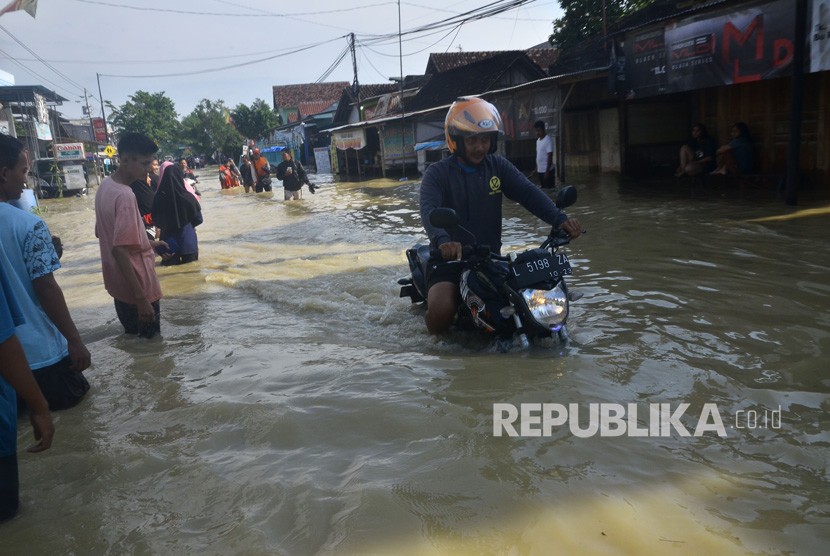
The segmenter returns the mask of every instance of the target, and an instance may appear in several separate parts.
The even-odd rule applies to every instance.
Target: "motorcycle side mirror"
[[[556,198],[555,204],[560,209],[566,208],[576,203],[578,197],[576,187],[569,185],[560,190]]]
[[[456,228],[459,224],[459,220],[455,210],[451,208],[439,207],[430,212],[429,219],[431,225],[443,229],[451,229]]]

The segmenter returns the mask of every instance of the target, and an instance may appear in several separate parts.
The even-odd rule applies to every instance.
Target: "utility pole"
[[[796,22],[791,84],[790,123],[786,173],[784,189],[783,193],[785,204],[792,206],[796,206],[800,175],[800,153],[802,122],[803,117],[804,77],[805,40],[806,34],[806,0],[795,0],[795,12]]]
[[[100,184],[100,176],[98,170],[98,166],[97,161],[98,153],[96,137],[95,136],[94,125],[88,100],[87,91],[84,87],[84,99],[86,110],[90,125],[90,129],[92,136],[92,143],[96,145],[96,149],[93,155],[93,165],[97,182]]]
[[[355,43],[355,37],[354,33],[350,33],[350,47],[353,66],[353,73],[354,77],[352,87],[352,91],[353,95],[356,100],[358,109],[358,117],[361,122],[362,120],[361,104],[360,93],[360,88],[358,78],[358,74],[356,58]]]
[[[399,32],[399,58],[400,70],[399,93],[399,103],[401,111],[401,152],[402,174],[401,181],[406,181],[405,145],[405,115],[403,94],[404,78],[402,63],[402,41],[401,18],[401,13],[400,0],[397,0]]]
[[[100,78],[100,74],[96,73],[99,95],[100,102],[103,122],[105,134],[106,142],[109,146],[110,141],[104,108],[104,104],[103,97],[101,90]]]

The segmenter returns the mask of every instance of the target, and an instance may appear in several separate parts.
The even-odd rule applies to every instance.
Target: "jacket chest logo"
[[[491,189],[490,195],[501,194],[501,182],[499,176],[494,176],[490,178],[489,183],[490,191]]]

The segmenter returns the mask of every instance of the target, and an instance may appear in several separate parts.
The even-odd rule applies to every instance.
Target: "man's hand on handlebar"
[[[448,242],[439,246],[439,248],[441,255],[444,260],[461,260],[462,256],[462,244],[458,242]]]
[[[582,227],[577,218],[570,218],[562,224],[562,229],[569,235],[572,240],[580,236],[582,232]]]

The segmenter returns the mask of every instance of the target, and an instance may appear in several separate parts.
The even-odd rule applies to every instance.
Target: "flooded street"
[[[581,199],[567,212],[578,217],[589,232],[567,248],[574,270],[571,286],[585,295],[570,307],[571,344],[500,353],[481,335],[457,332],[438,338],[426,334],[421,309],[398,297],[397,279],[408,274],[404,249],[425,238],[417,211],[417,184],[383,180],[342,184],[318,175],[319,192],[293,204],[261,195],[221,192],[215,172],[204,169],[199,177],[205,223],[199,227],[200,261],[158,270],[162,286],[162,337],[147,341],[125,336],[102,284],[92,196],[41,202],[45,220],[66,246],[57,280],[93,357],[89,394],[77,408],[54,414],[56,433],[52,449],[42,454],[20,453],[21,513],[1,528],[2,553],[15,554],[731,554],[764,553],[823,554],[830,539],[830,401],[830,249],[830,215],[760,222],[755,219],[795,212],[772,200],[724,197],[711,189],[702,194],[680,187],[619,186],[611,177],[574,180]],[[564,424],[546,436],[494,437],[492,404],[515,404],[575,404],[586,429],[590,404],[637,405],[639,427],[649,430],[650,404],[690,405],[681,420],[693,434],[704,404],[715,404],[727,436],[663,434],[579,437]],[[504,249],[537,246],[549,228],[510,201],[505,201]],[[20,423],[19,445],[29,446],[30,428]]]

